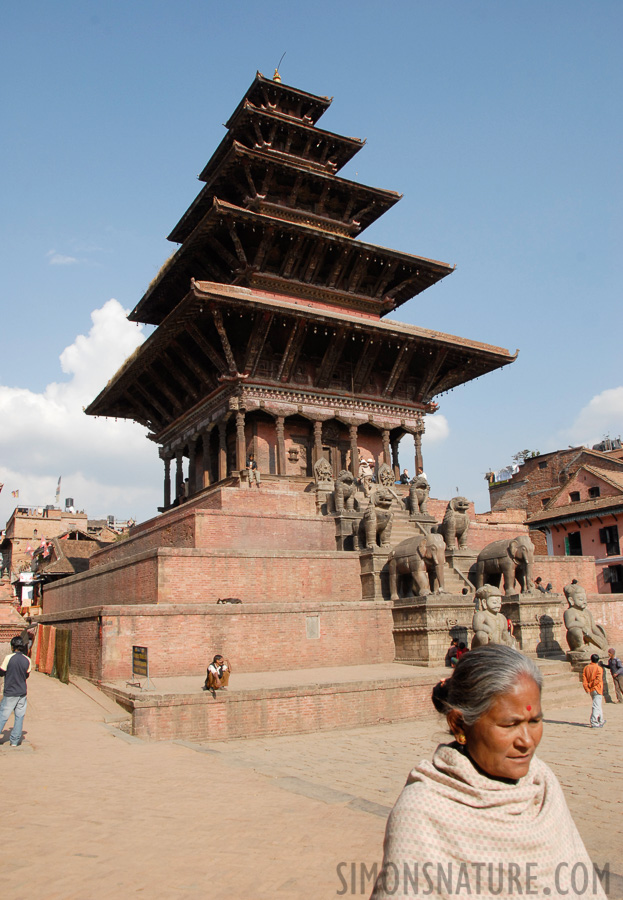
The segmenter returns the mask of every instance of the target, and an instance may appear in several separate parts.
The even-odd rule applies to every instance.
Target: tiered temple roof
[[[323,130],[315,125],[331,101],[258,75],[227,123],[228,132],[199,177],[206,184],[168,237],[182,244],[162,268],[129,318],[159,326],[87,409],[88,414],[133,418],[149,427],[154,439],[170,449],[180,437],[231,415],[231,411],[261,409],[276,417],[283,407],[326,421],[326,409],[346,415],[346,411],[389,429],[421,430],[422,413],[434,411],[433,397],[439,393],[513,361],[505,349],[381,319],[384,315],[454,271],[449,264],[363,242],[358,235],[401,198],[397,193],[356,183],[336,175],[365,142]]]

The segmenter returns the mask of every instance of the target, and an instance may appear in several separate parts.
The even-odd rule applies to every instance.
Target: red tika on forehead
[[[527,711],[531,711],[532,707],[529,705],[526,707]]]

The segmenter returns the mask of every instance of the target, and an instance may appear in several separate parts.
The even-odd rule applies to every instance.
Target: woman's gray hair
[[[542,675],[535,662],[519,651],[505,645],[489,644],[465,653],[460,659],[451,677],[437,684],[433,690],[432,699],[435,708],[440,712],[446,714],[452,710],[459,712],[465,725],[471,726],[489,710],[498,696],[512,692],[520,679],[528,677],[536,683],[540,691],[543,681]]]

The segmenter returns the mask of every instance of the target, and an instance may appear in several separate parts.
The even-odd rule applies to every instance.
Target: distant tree
[[[526,459],[534,458],[540,456],[540,450],[533,450],[525,449],[513,455],[512,460],[516,463],[520,465],[524,463]]]

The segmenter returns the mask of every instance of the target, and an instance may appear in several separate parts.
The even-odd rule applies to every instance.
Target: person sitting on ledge
[[[399,480],[401,484],[407,484],[410,482],[410,478],[409,474],[408,469],[405,468],[400,476]]]
[[[261,477],[259,467],[252,452],[248,457],[246,465],[248,476],[248,485],[251,489],[254,480],[259,490],[261,485]]]
[[[545,587],[542,585],[542,579],[540,576],[535,579],[535,586],[537,590],[543,593],[550,593],[552,590],[552,584],[548,583]]]
[[[460,642],[454,653],[451,658],[451,667],[455,668],[462,656],[468,652],[465,642]]]
[[[208,666],[206,679],[203,690],[210,690],[214,692],[219,689],[227,690],[231,669],[229,661],[224,659],[222,655],[218,654],[214,656],[212,663]]]

